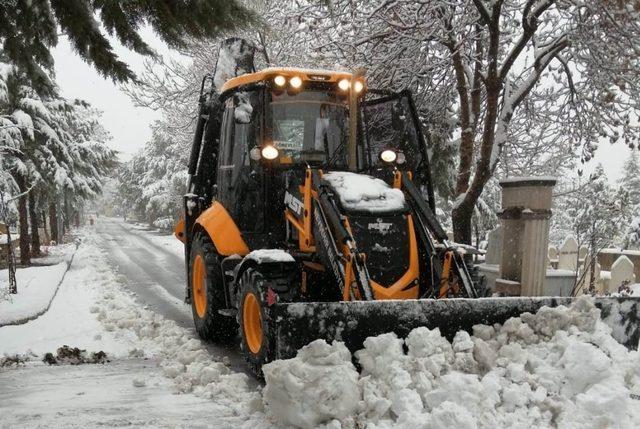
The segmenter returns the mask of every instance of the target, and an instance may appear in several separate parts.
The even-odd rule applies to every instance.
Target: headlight
[[[296,89],[301,87],[302,83],[302,79],[300,77],[296,76],[293,77],[289,80],[291,87]]]
[[[354,83],[354,90],[356,93],[360,93],[363,89],[364,88],[364,84],[362,81],[356,80]]]
[[[338,82],[338,86],[340,90],[344,91],[348,91],[350,86],[350,81],[347,79],[343,79]]]
[[[259,147],[255,147],[251,149],[250,154],[250,158],[255,161],[259,161],[261,158],[261,150]]]
[[[397,158],[396,160],[397,164],[401,165],[405,163],[406,161],[406,157],[404,153],[400,152],[397,153]]]
[[[381,152],[379,156],[382,161],[387,163],[391,163],[395,162],[397,158],[397,154],[394,150],[388,149],[386,149]]]
[[[285,77],[281,75],[277,75],[274,79],[274,83],[278,86],[281,87],[285,85],[286,83],[286,79]]]
[[[265,145],[261,150],[261,154],[263,158],[268,160],[272,160],[276,159],[279,155],[279,152],[277,148],[272,145]]]

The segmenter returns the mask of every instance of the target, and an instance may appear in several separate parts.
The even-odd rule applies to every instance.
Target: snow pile
[[[300,349],[296,357],[289,360],[278,360],[264,366],[263,370],[267,386],[264,391],[264,399],[269,405],[271,411],[281,423],[307,428],[317,427],[320,423],[333,419],[345,419],[355,412],[359,401],[358,374],[351,362],[351,355],[343,343],[337,342],[330,345],[323,340],[317,340]]]
[[[108,291],[92,310],[108,332],[113,332],[116,337],[134,335],[133,342],[138,343],[138,347],[129,350],[132,357],[151,356],[158,360],[165,376],[174,379],[177,393],[193,392],[199,396],[209,398],[220,395],[220,399],[237,413],[253,399],[249,388],[247,375],[232,372],[227,365],[210,354],[199,340],[194,338],[186,329],[180,327],[173,321],[164,319],[162,316],[137,306],[129,296]]]
[[[296,262],[292,255],[281,249],[259,249],[250,252],[244,259],[250,259],[256,261],[257,263],[280,262]]]
[[[172,230],[175,223],[175,221],[170,217],[161,217],[153,221],[153,226],[160,229],[167,230]]]
[[[382,180],[366,175],[349,172],[331,172],[323,175],[322,178],[328,182],[335,190],[342,206],[347,210],[381,213],[406,209],[403,191],[390,187],[387,183]]]
[[[613,339],[610,328],[600,320],[600,312],[587,297],[576,301],[571,307],[541,308],[536,315],[527,313],[496,326],[476,325],[472,335],[462,331],[450,342],[441,336],[438,329],[416,328],[404,341],[392,333],[368,338],[355,356],[362,369],[357,382],[358,390],[353,390],[353,371],[346,370],[349,359],[345,354],[336,363],[326,362],[321,374],[334,374],[337,392],[332,398],[358,397],[358,404],[348,416],[343,409],[323,414],[317,411],[326,401],[321,395],[329,390],[313,377],[313,363],[307,363],[309,351],[302,349],[296,358],[272,363],[266,367],[265,401],[271,414],[285,423],[305,427],[339,418],[343,427],[393,428],[419,428],[571,427],[575,428],[634,427],[633,421],[640,421],[640,401],[635,399],[640,392],[640,358],[637,351],[630,351]],[[317,420],[304,419],[292,414],[294,408],[304,410]],[[342,349],[340,342],[327,347],[317,342],[308,347]]]

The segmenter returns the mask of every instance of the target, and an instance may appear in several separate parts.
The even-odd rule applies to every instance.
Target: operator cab
[[[260,72],[241,76],[230,80],[222,87],[222,98],[235,105],[235,123],[254,123],[254,128],[260,129],[258,142],[249,142],[249,156],[254,161],[268,162],[271,167],[279,167],[291,168],[313,166],[319,167],[348,168],[347,149],[349,137],[349,97],[352,77],[350,73],[342,73],[296,69],[268,69]],[[364,94],[364,80],[357,80],[353,90],[359,95]]]

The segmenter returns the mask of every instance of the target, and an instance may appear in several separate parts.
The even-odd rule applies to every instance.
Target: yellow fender
[[[185,222],[184,218],[181,218],[176,224],[174,227],[174,234],[177,239],[183,243],[185,243],[186,239],[185,234]]]
[[[214,204],[203,212],[200,215],[196,220],[195,224],[200,226],[206,231],[213,242],[219,254],[225,256],[236,254],[243,256],[249,253],[249,249],[244,241],[240,232],[237,226],[225,208],[218,202],[214,202]]]

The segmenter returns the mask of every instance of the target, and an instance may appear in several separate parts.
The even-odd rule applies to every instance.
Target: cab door
[[[251,161],[249,154],[251,149],[259,145],[261,134],[261,91],[255,90],[235,94],[226,100],[224,112],[217,172],[217,199],[227,210],[242,233],[250,240],[251,234],[263,232],[264,227],[264,175],[261,168]]]

